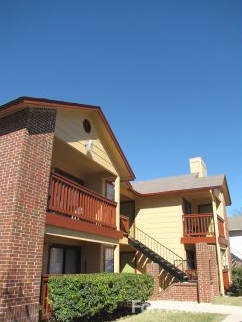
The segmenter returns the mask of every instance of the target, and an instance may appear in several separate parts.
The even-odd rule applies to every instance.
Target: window
[[[48,273],[51,274],[71,274],[80,273],[80,258],[81,250],[79,247],[57,246],[51,246],[49,250],[49,262]]]
[[[113,182],[107,181],[106,182],[105,196],[109,199],[114,201],[115,197],[115,191]]]
[[[183,209],[183,213],[186,214],[191,214],[191,206],[190,202],[189,202],[185,199],[183,197],[183,206],[182,204]]]
[[[203,205],[198,205],[198,213],[201,214],[213,213],[213,211],[212,204],[205,204]]]
[[[109,247],[105,247],[107,248],[104,248],[104,271],[110,273],[114,272],[114,252],[113,248]]]

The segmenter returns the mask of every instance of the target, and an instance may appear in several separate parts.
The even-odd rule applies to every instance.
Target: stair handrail
[[[134,236],[129,236],[132,240],[132,238],[140,242],[146,246],[172,264],[177,267],[181,265],[184,261],[182,257],[174,252],[170,249],[149,235],[137,227],[135,227]],[[177,265],[176,263],[180,263],[179,262],[181,263]]]

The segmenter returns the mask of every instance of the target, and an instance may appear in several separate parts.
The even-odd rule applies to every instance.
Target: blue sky
[[[236,0],[73,0],[0,0],[0,94],[0,105],[20,96],[30,96],[97,105],[101,106],[138,180],[178,175],[189,173],[189,157],[202,156],[207,166],[209,175],[224,173],[227,178],[233,206],[228,207],[228,213],[233,214],[242,209],[242,155],[241,151],[242,141],[241,125],[242,87],[242,0]]]

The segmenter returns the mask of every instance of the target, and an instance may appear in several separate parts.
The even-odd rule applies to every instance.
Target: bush
[[[107,274],[88,274],[53,276],[49,278],[48,284],[50,296],[49,301],[52,306],[54,314],[57,320],[65,322],[70,321],[74,321],[79,318],[83,318],[87,319],[100,313],[112,313],[120,306],[128,303],[133,300],[139,300],[142,302],[146,301],[153,291],[153,279],[150,275],[142,274],[138,275],[130,273],[112,274]]]
[[[231,291],[234,295],[238,296],[242,295],[242,267],[233,267],[232,270],[232,284],[229,291]]]

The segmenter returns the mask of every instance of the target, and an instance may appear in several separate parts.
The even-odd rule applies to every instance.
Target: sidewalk
[[[225,318],[222,322],[242,322],[242,307],[236,306],[220,305],[208,303],[184,302],[186,301],[166,301],[160,300],[162,301],[149,301],[147,302],[151,305],[147,307],[147,311],[149,310],[158,309],[179,311],[194,312],[219,313],[222,314],[228,314],[229,316]]]

